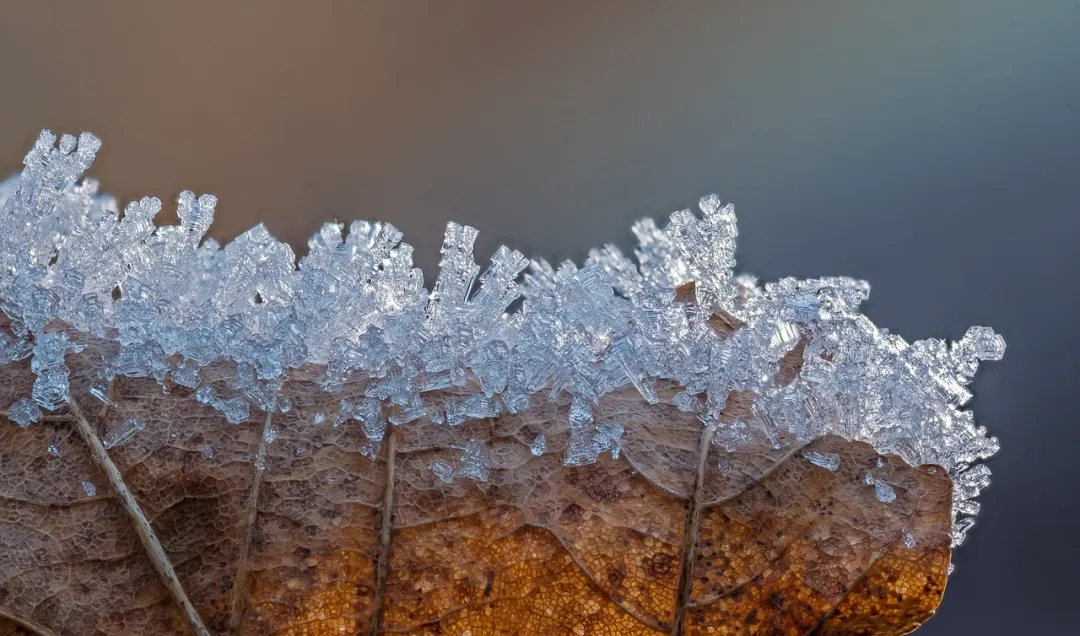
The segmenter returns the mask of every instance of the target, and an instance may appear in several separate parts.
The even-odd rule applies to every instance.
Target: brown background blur
[[[383,218],[402,228],[431,279],[445,221],[456,220],[480,227],[480,262],[501,243],[555,260],[583,257],[588,247],[611,240],[629,247],[627,227],[637,216],[664,215],[712,190],[738,205],[741,267],[763,277],[853,275],[875,284],[868,312],[878,323],[906,336],[958,338],[969,324],[991,324],[1010,341],[1005,361],[985,369],[976,386],[978,418],[1004,443],[977,528],[957,555],[958,566],[939,616],[919,634],[1080,634],[1075,606],[1080,562],[1076,404],[1077,229],[1080,189],[1080,1],[957,0],[766,2],[401,1],[397,2],[7,2],[0,10],[0,170],[13,172],[41,127],[60,132],[94,131],[105,143],[91,174],[124,200],[150,193],[171,200],[183,189],[215,193],[221,198],[212,235],[225,241],[260,220],[301,253],[307,236],[328,219]]]

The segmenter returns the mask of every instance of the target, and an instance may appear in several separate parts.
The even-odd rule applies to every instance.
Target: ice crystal
[[[878,327],[858,311],[870,288],[865,282],[846,278],[784,279],[763,285],[734,271],[737,230],[733,208],[714,195],[701,199],[697,210],[679,210],[663,225],[644,219],[631,228],[640,243],[630,258],[612,244],[592,251],[584,264],[549,264],[501,247],[485,270],[474,261],[475,229],[451,223],[446,228],[438,277],[429,293],[399,230],[380,222],[328,223],[312,238],[302,259],[259,224],[223,247],[206,236],[217,206],[214,196],[182,192],[175,206],[180,225],[155,225],[163,203],[148,196],[119,210],[114,199],[99,194],[96,181],[82,178],[101,145],[92,134],[57,138],[46,130],[26,156],[22,173],[0,184],[0,305],[8,320],[0,336],[0,365],[29,360],[34,384],[7,409],[10,420],[25,428],[73,400],[66,357],[82,350],[88,338],[112,340],[86,393],[109,405],[107,382],[118,376],[154,378],[164,387],[184,386],[233,425],[250,421],[253,413],[292,409],[291,401],[277,394],[295,368],[321,368],[321,389],[334,394],[353,376],[367,381],[360,402],[342,401],[337,413],[314,415],[313,424],[359,425],[373,454],[390,426],[404,426],[423,417],[448,426],[524,411],[548,396],[566,395],[570,404],[563,462],[575,466],[622,452],[623,423],[598,420],[591,409],[605,394],[630,385],[651,405],[659,401],[658,385],[679,385],[674,406],[701,419],[716,445],[731,453],[760,433],[778,450],[829,433],[867,442],[881,453],[895,453],[913,465],[941,464],[955,480],[954,541],[962,541],[990,472],[982,464],[999,446],[964,408],[979,361],[1001,359],[1005,340],[988,328],[973,327],[957,343],[931,339],[911,343]],[[443,482],[458,476],[484,481],[502,460],[470,440],[454,466],[441,461],[431,468]],[[752,415],[732,420],[721,415],[732,392],[754,393]],[[780,359],[796,353],[802,358],[795,378],[778,378]],[[212,365],[232,375],[209,385],[204,369]],[[896,497],[889,486],[871,476],[879,500]],[[835,471],[835,458],[805,454],[808,461]],[[532,441],[533,453],[545,453],[548,440],[542,434]],[[434,390],[448,397],[433,405],[424,396]]]
[[[890,503],[896,500],[896,494],[893,488],[888,484],[880,480],[875,482],[875,496],[879,502]]]
[[[889,484],[869,473],[865,475],[865,483],[874,487],[875,491],[875,496],[877,500],[883,503],[890,503],[896,500],[896,494],[894,490]]]
[[[482,442],[476,439],[471,439],[458,448],[463,452],[455,474],[485,483],[488,479],[491,461]]]
[[[272,427],[267,427],[263,432],[263,441],[267,444],[272,444],[277,438],[277,431]]]
[[[129,441],[140,431],[145,430],[145,423],[135,418],[126,418],[109,431],[102,440],[103,444],[106,449],[121,445]]]
[[[455,473],[455,469],[446,462],[438,461],[432,464],[431,469],[439,480],[445,483],[452,483]]]
[[[8,414],[9,418],[15,423],[22,428],[27,428],[30,424],[39,420],[44,415],[36,403],[24,397],[19,399],[9,407]]]
[[[721,424],[717,426],[717,430],[711,442],[720,446],[727,452],[732,452],[751,439],[751,433],[750,428],[746,422],[739,420],[735,420],[730,422]]]
[[[108,387],[101,385],[93,385],[87,390],[91,395],[104,404],[111,407],[116,407],[117,403],[108,396]]]
[[[834,453],[824,453],[813,451],[807,451],[801,455],[813,464],[831,471],[835,471],[839,468],[840,456]]]

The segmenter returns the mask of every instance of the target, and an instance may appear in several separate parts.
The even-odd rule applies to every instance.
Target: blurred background
[[[0,173],[14,172],[40,129],[95,132],[105,144],[91,173],[123,201],[149,193],[171,201],[183,188],[220,196],[213,236],[226,241],[260,220],[302,255],[308,235],[328,219],[382,218],[404,230],[430,280],[448,219],[480,227],[479,262],[503,243],[550,260],[583,259],[589,247],[611,241],[630,248],[629,223],[642,216],[662,217],[712,191],[735,203],[740,218],[740,268],[763,277],[845,275],[868,279],[874,285],[867,312],[877,323],[909,338],[959,338],[970,324],[990,324],[1009,340],[1004,362],[987,365],[975,386],[977,418],[1003,441],[977,527],[955,557],[957,568],[939,613],[919,634],[1077,634],[1080,559],[1078,426],[1070,397],[1080,379],[1077,326],[1080,199],[1080,1],[985,0],[678,2],[599,1],[187,2],[6,3],[0,11]]]

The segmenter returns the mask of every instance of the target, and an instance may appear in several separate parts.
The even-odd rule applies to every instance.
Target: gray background
[[[13,172],[39,130],[96,132],[106,144],[92,173],[123,199],[151,193],[171,200],[184,187],[220,195],[215,237],[226,240],[260,219],[299,250],[321,221],[365,217],[393,221],[417,248],[417,260],[431,274],[445,221],[453,219],[480,227],[479,252],[484,258],[502,243],[555,260],[583,257],[588,247],[612,240],[629,247],[628,224],[642,215],[662,216],[712,190],[736,204],[740,219],[740,267],[764,278],[836,274],[867,278],[875,286],[867,311],[876,322],[908,337],[959,337],[969,324],[990,324],[1009,339],[1005,362],[986,366],[976,385],[978,418],[1003,441],[978,525],[956,557],[958,567],[938,616],[920,634],[1076,634],[1080,558],[1075,401],[1078,376],[1076,211],[1080,185],[1080,2],[1043,0],[738,2],[455,2],[177,3],[9,3],[0,9],[0,167]]]

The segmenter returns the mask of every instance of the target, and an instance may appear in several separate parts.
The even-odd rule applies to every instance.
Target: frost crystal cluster
[[[0,184],[0,297],[8,325],[0,334],[0,364],[29,359],[35,378],[29,394],[4,407],[13,423],[26,428],[71,400],[66,357],[88,336],[115,342],[115,356],[100,360],[100,377],[89,393],[107,403],[107,382],[117,375],[152,378],[194,390],[198,401],[218,409],[233,425],[253,419],[261,412],[292,408],[277,392],[292,369],[320,365],[324,391],[337,392],[354,373],[369,378],[364,399],[318,418],[310,426],[357,425],[377,445],[391,426],[405,426],[423,416],[452,427],[470,420],[524,411],[540,397],[565,393],[570,404],[566,464],[593,463],[601,453],[619,454],[622,425],[594,421],[592,405],[609,392],[631,384],[646,402],[656,403],[658,382],[680,386],[675,405],[715,430],[714,442],[735,449],[750,436],[750,423],[719,418],[731,392],[754,392],[753,420],[776,445],[810,440],[827,432],[870,443],[880,453],[896,453],[911,464],[942,464],[954,478],[954,544],[962,540],[990,471],[978,462],[996,453],[998,445],[963,407],[979,361],[1001,359],[1005,341],[988,328],[972,327],[959,342],[927,340],[911,343],[876,326],[857,310],[870,291],[866,282],[846,278],[786,279],[760,286],[753,277],[733,273],[737,231],[733,208],[711,195],[700,200],[700,212],[677,211],[663,228],[646,219],[632,228],[640,243],[632,259],[611,245],[592,251],[584,265],[553,265],[501,247],[483,274],[473,258],[476,229],[451,223],[446,230],[438,279],[429,292],[398,229],[384,222],[327,223],[310,241],[307,255],[298,260],[260,224],[223,247],[206,235],[217,199],[185,192],[178,197],[178,226],[155,226],[160,200],[146,197],[119,210],[114,199],[99,194],[97,181],[81,179],[101,144],[92,134],[57,138],[46,130],[28,153],[22,173]],[[489,459],[481,443],[463,438],[457,466],[440,463],[432,468],[441,479],[487,479]],[[202,383],[201,372],[214,363],[235,370],[228,391]],[[780,359],[793,353],[801,357],[800,373],[788,382],[777,382]],[[110,444],[122,444],[142,428],[132,420],[110,434]],[[423,394],[451,388],[455,399],[432,405]],[[895,497],[887,485],[867,475],[882,501]],[[813,456],[811,462],[835,471],[836,456]],[[534,455],[549,452],[541,436],[530,447]]]

